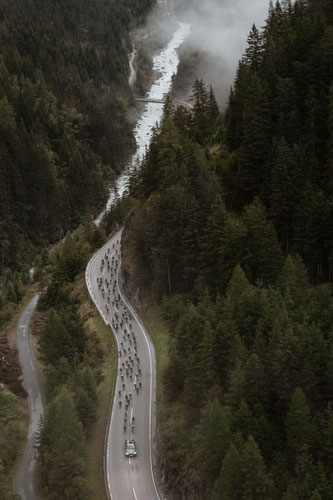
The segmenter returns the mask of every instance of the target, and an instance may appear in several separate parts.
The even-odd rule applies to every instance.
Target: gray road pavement
[[[35,437],[35,433],[38,429],[40,419],[44,414],[41,390],[36,369],[34,351],[30,337],[30,324],[32,316],[36,308],[38,300],[38,295],[35,295],[23,311],[19,319],[16,330],[16,339],[18,352],[24,380],[23,385],[28,394],[28,402],[30,413],[30,417],[27,441],[18,468],[17,474],[15,480],[15,491],[20,495],[22,500],[35,500],[38,498],[35,484],[35,468],[36,462]]]
[[[161,500],[156,487],[153,471],[152,443],[154,427],[155,377],[155,363],[154,350],[148,335],[135,312],[120,290],[118,281],[121,264],[121,231],[93,256],[86,269],[86,282],[91,296],[105,322],[111,326],[118,345],[118,374],[115,393],[106,441],[105,473],[109,498],[113,500]],[[135,439],[137,448],[137,456],[133,458],[125,458],[124,446],[126,438]],[[129,412],[125,423],[125,411]],[[134,416],[134,426],[130,425]]]

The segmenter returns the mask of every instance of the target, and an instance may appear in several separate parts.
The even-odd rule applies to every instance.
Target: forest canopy
[[[271,2],[266,24],[261,31],[254,25],[248,37],[248,46],[239,66],[225,113],[219,112],[213,90],[197,79],[193,87],[192,108],[174,108],[168,98],[162,125],[156,128],[152,143],[140,170],[133,174],[130,187],[132,209],[123,234],[125,274],[140,287],[147,287],[160,303],[170,331],[168,365],[163,375],[163,400],[161,413],[159,443],[160,461],[167,490],[176,499],[282,499],[330,499],[333,490],[332,461],[333,338],[332,333],[333,311],[332,281],[333,235],[332,134],[333,114],[333,6],[330,1]]]
[[[66,231],[100,208],[105,200],[108,184],[119,167],[119,162],[133,145],[131,126],[126,120],[125,113],[131,95],[128,85],[128,55],[131,49],[129,29],[141,21],[153,0],[128,0],[121,2],[101,0],[42,0],[2,0],[0,11],[0,163],[0,277],[9,269],[19,270],[25,261],[31,262],[35,248],[63,237]]]

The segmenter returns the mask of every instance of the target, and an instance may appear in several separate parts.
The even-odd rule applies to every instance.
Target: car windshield
[[[128,449],[129,450],[135,450],[135,448],[134,444],[130,443],[130,445],[129,443],[127,447]]]

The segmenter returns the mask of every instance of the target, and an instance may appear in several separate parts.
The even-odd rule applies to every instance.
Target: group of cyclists
[[[117,272],[120,265],[120,258],[119,239],[117,243],[113,243],[112,247],[108,247],[101,261],[100,269],[102,274],[97,278],[98,288],[103,298],[106,299],[105,306],[106,314],[111,316],[111,321],[112,327],[117,337],[118,345],[118,354],[121,359],[121,363],[118,380],[119,385],[118,392],[118,404],[120,409],[124,408],[124,432],[126,432],[128,425],[129,430],[133,432],[135,428],[135,419],[134,415],[129,422],[128,414],[131,403],[133,406],[133,393],[138,394],[142,387],[140,360],[137,349],[137,340],[131,323],[132,317],[123,300],[117,285]],[[129,392],[125,389],[127,385]],[[118,334],[121,333],[122,337]]]

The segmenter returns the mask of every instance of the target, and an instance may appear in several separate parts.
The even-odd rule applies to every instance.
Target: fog
[[[221,103],[225,102],[227,94],[233,81],[238,62],[244,52],[247,45],[246,40],[253,23],[259,28],[264,26],[268,12],[269,0],[173,0],[175,9],[182,18],[192,26],[192,35],[188,41],[193,52],[199,51],[205,54],[205,61],[199,63],[195,76],[203,79],[208,84],[212,84]]]
[[[192,42],[196,47],[204,50],[211,54],[224,60],[229,64],[235,64],[241,56],[246,44],[246,39],[253,22],[259,27],[264,25],[268,10],[268,0],[188,0],[190,1],[177,2],[183,6],[183,15],[194,28],[196,35]]]

